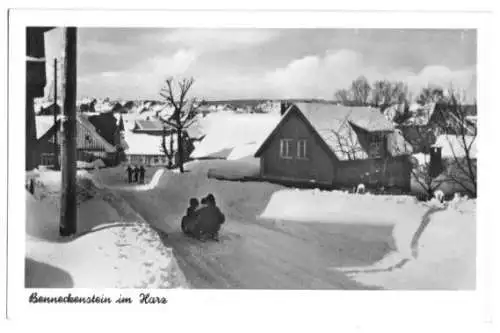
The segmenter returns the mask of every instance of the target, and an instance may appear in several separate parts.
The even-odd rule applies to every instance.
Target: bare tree
[[[168,135],[167,132],[167,128],[164,124],[162,135],[161,149],[164,154],[167,158],[168,162],[167,166],[170,170],[173,166],[173,160],[175,155],[174,144],[174,135],[173,131],[170,132],[169,139],[169,143],[167,147],[167,144],[166,139]]]
[[[445,127],[447,143],[451,149],[452,156],[449,167],[447,169],[447,176],[449,180],[461,187],[466,192],[473,197],[477,197],[477,161],[473,151],[477,135],[477,126],[468,119],[468,109],[472,109],[476,110],[477,106],[475,102],[471,105],[467,106],[461,100],[460,95],[450,89],[446,121],[442,126]]]
[[[397,103],[399,104],[407,102],[409,99],[409,92],[406,83],[399,81],[392,82],[387,80],[379,80],[374,82],[372,92],[372,102],[375,106],[380,107],[382,111],[389,106]]]
[[[345,105],[350,103],[351,102],[350,91],[346,89],[340,89],[335,92],[334,96],[337,101]]]
[[[334,96],[336,99],[338,101],[345,105],[350,105],[361,106],[368,105],[368,100],[370,96],[371,87],[368,81],[364,76],[360,76],[352,82],[348,89],[340,89],[335,92]]]
[[[352,82],[351,86],[352,102],[357,105],[367,105],[368,103],[368,99],[370,95],[371,87],[368,81],[365,76],[361,76]]]
[[[443,100],[445,96],[444,95],[444,89],[438,86],[429,86],[424,88],[423,88],[417,98],[417,103],[424,105],[428,103],[434,102],[438,102]]]
[[[177,141],[177,159],[180,172],[184,172],[184,141],[183,139],[186,135],[186,131],[196,120],[197,108],[202,104],[193,99],[188,99],[188,94],[195,81],[194,78],[184,78],[177,81],[177,90],[174,86],[174,79],[170,77],[165,80],[165,85],[161,90],[160,94],[165,100],[168,106],[173,107],[173,114],[168,118],[160,118],[164,123],[172,127],[176,131]]]
[[[358,138],[358,135],[348,122],[348,117],[347,117],[336,130],[329,130],[327,140],[334,142],[334,153],[343,160],[348,161],[353,161],[364,160],[370,157],[372,151],[366,149],[361,143]],[[359,181],[363,183],[370,182],[372,177],[379,179],[384,179],[387,169],[387,159],[381,164],[372,169],[368,170],[360,175]]]

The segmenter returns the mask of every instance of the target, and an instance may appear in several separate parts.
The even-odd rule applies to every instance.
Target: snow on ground
[[[341,191],[299,190],[285,189],[275,192],[260,217],[266,219],[272,219],[308,222],[316,222],[358,225],[393,226],[392,236],[398,253],[398,257],[407,258],[411,257],[411,241],[424,216],[429,207],[418,202],[414,197],[408,196],[373,195],[369,194],[353,194]]]
[[[372,225],[394,225],[392,234],[397,251],[391,253],[378,262],[369,267],[349,267],[341,269],[347,273],[356,272],[352,276],[356,281],[368,285],[374,285],[389,289],[473,289],[475,284],[475,201],[467,200],[448,203],[444,205],[434,201],[421,204],[411,197],[401,196],[363,195],[351,194],[338,191],[302,190],[283,189],[274,193],[260,217],[265,219],[294,220],[304,222],[313,222],[320,221],[325,223]],[[422,233],[418,236],[428,216],[429,220]],[[396,266],[403,263],[408,262],[398,270]]]
[[[78,212],[77,237],[65,239],[59,237],[59,213],[57,201],[48,197],[39,201],[28,193],[26,200],[27,223],[26,256],[26,287],[71,287],[94,288],[169,288],[186,286],[186,282],[175,261],[171,249],[165,247],[156,232],[143,222],[138,220],[124,219],[120,213],[107,202],[113,199],[99,197],[99,195],[78,204]],[[41,171],[39,175],[38,182],[44,181],[44,190],[56,190],[60,185],[54,176],[61,173]]]
[[[209,157],[213,154],[229,148],[227,159],[237,159],[253,155],[260,145],[275,127],[280,118],[279,114],[236,114],[224,112],[226,113],[213,113],[200,120],[200,125],[206,136],[196,147],[192,155],[193,158],[198,158]]]
[[[165,171],[163,168],[156,171],[153,175],[150,181],[144,184],[127,184],[129,183],[118,185],[107,185],[106,183],[107,179],[101,179],[100,174],[96,173],[93,176],[94,182],[97,188],[106,188],[114,190],[137,191],[148,191],[155,188],[157,186],[160,179]]]
[[[390,247],[393,251],[371,266],[356,267],[345,265],[327,267],[336,271],[340,270],[352,278],[368,286],[379,286],[389,289],[403,289],[432,288],[436,289],[467,288],[471,281],[461,279],[472,276],[475,269],[474,261],[475,253],[473,246],[475,238],[475,201],[469,200],[443,205],[436,202],[419,202],[411,196],[398,196],[362,194],[351,194],[339,191],[303,190],[286,188],[282,186],[265,182],[232,182],[207,179],[208,170],[232,169],[239,170],[241,161],[222,161],[210,160],[186,164],[187,173],[181,174],[168,170],[156,188],[132,199],[138,205],[148,205],[143,214],[149,214],[151,222],[158,228],[164,228],[167,232],[177,227],[177,222],[184,213],[190,197],[200,198],[212,192],[228,221],[224,226],[222,234],[241,237],[250,237],[235,220],[250,224],[265,225],[294,235],[297,239],[305,237],[306,241],[314,242],[314,226],[328,230],[325,225],[331,223],[339,239],[348,239],[346,243],[360,248],[330,254],[339,262],[350,262],[348,256],[358,252],[379,253],[377,249],[383,242],[372,233],[378,229],[389,229]],[[422,232],[415,257],[412,249],[412,242],[427,216],[431,222]],[[362,245],[349,240],[354,236],[344,233],[346,228],[353,230],[363,240]],[[408,260],[402,268],[386,269],[400,264],[404,260]],[[367,272],[371,270],[386,271],[379,273]],[[131,193],[124,194],[127,198],[132,197]],[[412,267],[417,267],[409,271],[404,271]],[[434,221],[441,221],[438,226]]]
[[[388,271],[359,273],[352,276],[356,281],[369,285],[381,286],[388,289],[410,289],[469,290],[475,288],[476,229],[475,214],[475,201],[470,200],[458,209],[451,207],[445,210],[437,212],[430,216],[430,221],[419,240],[417,258],[408,262],[399,269]]]
[[[308,221],[320,221],[336,223],[384,224],[395,224],[409,217],[419,219],[425,212],[425,207],[418,204],[416,198],[409,196],[400,196],[361,194],[353,194],[341,191],[322,191],[317,189],[311,190],[286,189],[275,192],[261,217],[263,218]]]

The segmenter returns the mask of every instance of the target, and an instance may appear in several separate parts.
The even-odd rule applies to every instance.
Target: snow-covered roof
[[[236,150],[232,157],[238,158],[246,156],[253,156],[254,153],[280,120],[279,114],[255,114],[211,113],[204,118],[199,119],[196,125],[199,131],[205,133],[203,140],[197,144],[195,149],[191,156],[195,158],[209,157],[218,152],[225,150]]]
[[[76,118],[78,123],[89,131],[92,136],[102,145],[107,152],[112,152],[116,151],[115,147],[103,138],[97,131],[93,124],[88,120],[86,116],[79,114],[78,113]],[[36,116],[37,139],[39,139],[49,130],[54,126],[53,116]],[[62,116],[58,116],[57,119],[59,120]]]
[[[442,147],[441,156],[444,158],[465,157],[466,149],[467,147],[469,150],[470,158],[477,159],[477,152],[476,137],[472,136],[464,136],[462,139],[462,136],[450,135],[440,135],[436,140],[435,146]]]
[[[136,125],[135,131],[153,131],[162,132],[164,127],[162,123],[158,120],[153,118],[154,119],[147,119],[149,120],[141,119],[136,119],[135,123]]]
[[[429,122],[436,108],[436,103],[430,103],[422,105],[415,103],[410,105],[409,109],[411,116],[405,121],[404,125],[408,126],[411,125],[427,125]]]
[[[128,155],[164,155],[164,154],[161,148],[162,140],[162,136],[145,134],[141,134],[135,133],[131,131],[126,131],[124,134],[124,138],[128,147],[125,151]],[[170,141],[170,136],[166,136],[166,141],[167,147],[169,147]],[[174,137],[174,150],[177,145],[175,135]]]
[[[290,113],[297,112],[311,125],[333,154],[340,160],[363,159],[369,158],[366,150],[360,142],[354,126],[369,132],[381,132],[392,133],[391,143],[390,148],[406,141],[401,136],[394,132],[394,127],[377,108],[363,107],[353,107],[323,103],[295,103],[287,109],[280,123],[284,122]],[[406,147],[395,147],[399,149],[390,150],[392,155],[398,155],[406,152]],[[256,154],[260,155],[265,146],[275,132],[274,131],[257,151]]]
[[[51,129],[54,124],[54,119],[53,115],[38,115],[40,116],[36,116],[36,129],[37,139],[39,139],[50,129]],[[56,118],[58,119],[61,117],[59,116]]]

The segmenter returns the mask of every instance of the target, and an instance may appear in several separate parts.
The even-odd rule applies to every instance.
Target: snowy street
[[[145,185],[129,185],[125,183],[122,168],[104,169],[94,173],[79,172],[78,237],[69,240],[58,238],[58,196],[59,174],[50,170],[34,174],[38,184],[34,196],[27,195],[26,286],[34,287],[182,288],[295,289],[473,289],[475,284],[475,200],[442,204],[435,202],[419,202],[410,196],[360,195],[337,191],[299,190],[265,182],[240,182],[215,180],[206,177],[209,170],[232,174],[241,168],[243,161],[195,161],[186,165],[187,171],[184,175],[175,170],[152,170]],[[220,242],[200,242],[185,236],[180,229],[180,220],[191,197],[201,197],[212,192],[227,219],[221,230]]]
[[[475,249],[474,224],[475,202],[460,203],[460,209],[450,207],[445,209],[434,203],[419,203],[413,197],[393,196],[354,195],[336,191],[296,190],[268,183],[219,181],[206,178],[207,170],[215,165],[223,163],[230,169],[231,162],[207,161],[193,164],[185,175],[167,171],[158,182],[157,187],[149,191],[120,191],[120,195],[155,228],[168,233],[168,238],[162,237],[164,244],[173,248],[174,254],[190,285],[195,288],[299,289],[472,289],[475,284]],[[212,192],[226,216],[219,243],[208,242],[202,243],[185,237],[180,230],[180,221],[190,197],[200,197]],[[430,222],[416,240],[415,235],[427,215]],[[403,261],[403,265],[397,269],[390,267]],[[435,275],[436,265],[441,268],[439,274]]]

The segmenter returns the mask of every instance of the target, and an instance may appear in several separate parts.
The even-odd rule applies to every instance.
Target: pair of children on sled
[[[191,198],[189,207],[187,210],[186,215],[182,218],[181,227],[183,232],[188,235],[196,238],[202,240],[212,239],[218,241],[218,236],[221,226],[225,221],[225,217],[216,204],[215,197],[211,194],[209,194],[201,200],[201,206],[196,198]]]

